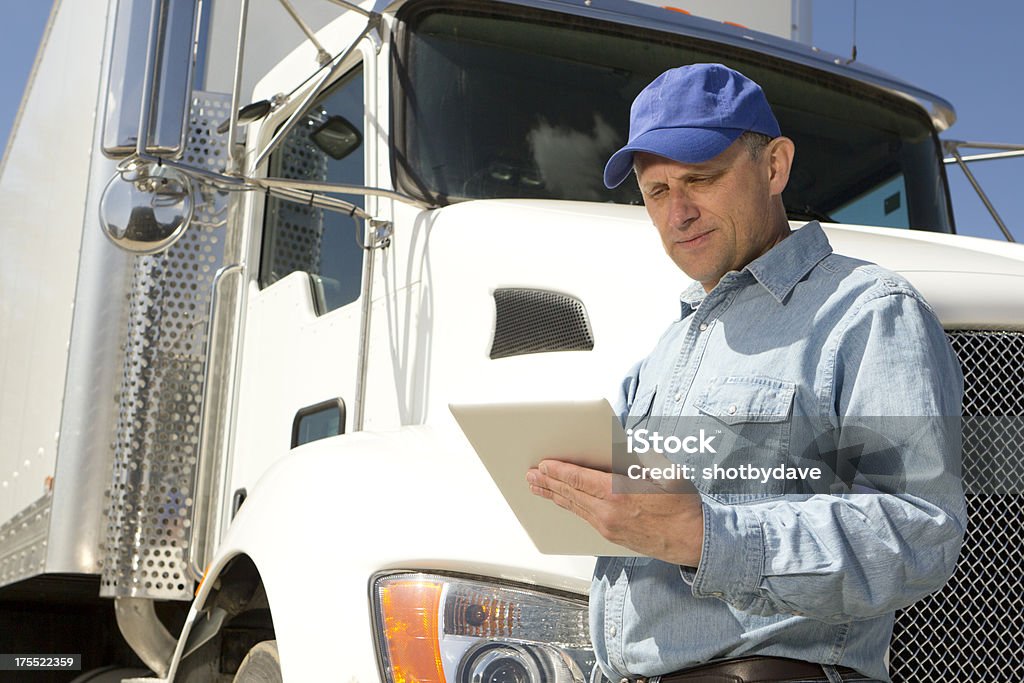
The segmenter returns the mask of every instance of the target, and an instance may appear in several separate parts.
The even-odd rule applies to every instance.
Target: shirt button
[[[727,410],[728,414],[731,415],[735,415],[737,411],[737,406],[735,405],[730,405]]]
[[[616,625],[612,624],[609,629],[609,634],[613,637],[615,637],[617,633],[617,629]]]
[[[710,594],[714,597],[723,597],[724,594],[721,592],[713,592]]]
[[[682,394],[677,392],[674,396],[674,401],[678,403],[679,402],[680,402],[682,398]]]
[[[700,331],[706,331],[708,328],[708,323],[704,322],[702,322],[699,326]]]

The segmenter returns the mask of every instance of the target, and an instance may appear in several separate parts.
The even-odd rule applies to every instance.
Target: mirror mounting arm
[[[424,201],[390,189],[362,186],[337,184],[323,181],[300,180],[272,177],[266,178],[246,178],[251,184],[262,189],[270,189],[283,188],[312,193],[325,193],[358,194],[382,197],[392,199],[424,209],[438,208]]]
[[[961,170],[1008,242],[1016,242],[1015,238],[967,165],[967,160],[960,154],[960,147],[966,147],[996,149],[1006,150],[1003,156],[1016,155],[1022,151],[1022,147],[1018,145],[1008,145],[992,143],[976,143],[952,140],[943,140],[944,150],[952,155],[952,160]]]
[[[232,89],[230,114],[228,130],[227,147],[228,160],[227,171],[233,174],[241,172],[243,160],[236,155],[238,129],[238,112],[240,104],[242,77],[242,69],[244,57],[244,49],[247,27],[249,0],[241,0],[233,84]]]
[[[367,24],[348,47],[339,56],[335,58],[332,64],[307,93],[291,115],[277,130],[272,138],[259,153],[254,162],[249,166],[252,172],[263,164],[272,151],[296,125],[314,99],[341,69],[347,58],[357,47],[360,41],[379,25],[380,15],[372,14]],[[236,112],[238,107],[233,107]]]
[[[327,65],[331,60],[331,55],[316,38],[314,33],[309,25],[303,20],[289,0],[278,0],[307,38],[317,50],[317,62],[322,67]]]

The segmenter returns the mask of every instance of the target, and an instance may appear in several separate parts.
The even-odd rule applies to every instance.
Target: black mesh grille
[[[1024,413],[1024,333],[997,331],[957,331],[948,335],[961,362],[965,378],[964,416],[964,479],[969,517],[965,543],[954,576],[941,591],[898,613],[890,654],[890,668],[894,682],[1024,681],[1024,498],[1020,487],[1024,476],[1024,436],[1020,427]]]
[[[564,351],[588,351],[593,349],[594,342],[585,307],[581,301],[571,296],[543,290],[512,288],[495,289],[496,320],[494,337],[490,355],[491,359],[541,352]]]

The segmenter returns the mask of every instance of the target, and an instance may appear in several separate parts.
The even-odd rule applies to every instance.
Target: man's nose
[[[685,230],[694,221],[700,216],[699,208],[689,193],[682,189],[674,189],[670,191],[669,206],[669,227],[680,230]]]

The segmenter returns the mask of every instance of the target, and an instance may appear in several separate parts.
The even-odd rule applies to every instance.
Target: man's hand
[[[532,493],[548,499],[585,520],[608,540],[645,555],[671,563],[696,567],[700,561],[703,538],[703,514],[700,496],[692,485],[684,480],[676,491],[670,492],[651,484],[649,493],[613,493],[613,482],[617,476],[622,480],[617,488],[636,491],[637,484],[623,477],[555,460],[545,460],[526,474]]]

